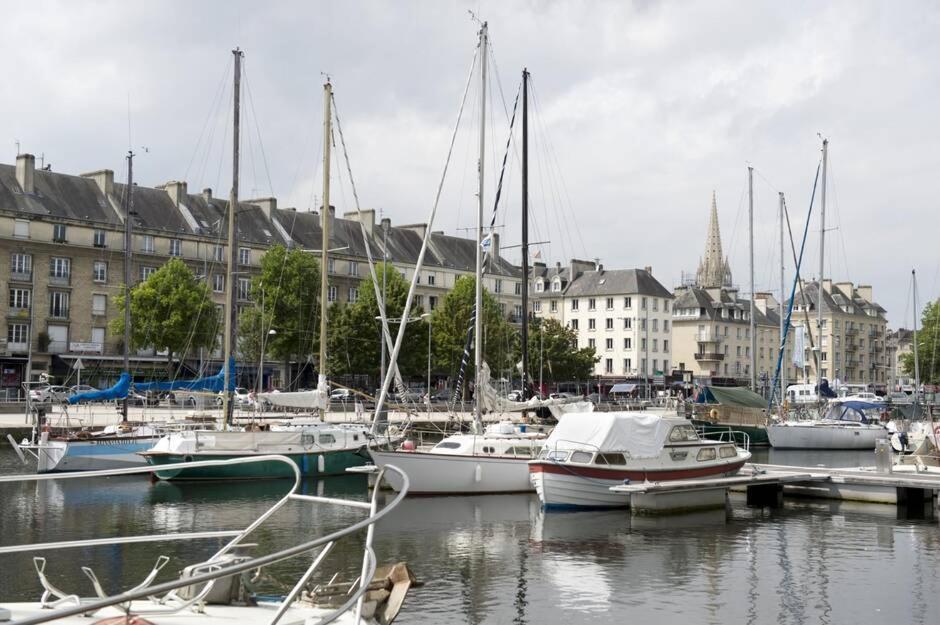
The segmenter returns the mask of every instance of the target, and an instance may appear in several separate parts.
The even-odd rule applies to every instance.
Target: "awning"
[[[619,383],[612,386],[608,393],[608,394],[619,393],[628,393],[632,392],[637,388],[637,384],[627,383]]]

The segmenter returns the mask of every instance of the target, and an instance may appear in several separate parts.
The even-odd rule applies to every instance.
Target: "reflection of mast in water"
[[[746,546],[749,555],[748,560],[748,592],[747,619],[746,621],[747,625],[752,625],[757,622],[758,611],[757,610],[758,583],[757,566],[757,554],[755,535],[757,532],[757,526],[752,523],[747,533]]]
[[[516,613],[513,623],[516,625],[524,625],[526,621],[525,617],[526,613],[527,599],[527,576],[528,568],[527,564],[528,550],[525,541],[518,541],[519,549],[519,571],[516,594],[513,603]]]
[[[785,534],[788,524],[782,521],[775,524],[775,530],[777,538],[778,567],[781,572],[781,579],[778,593],[780,597],[780,607],[778,621],[790,621],[798,623],[807,623],[803,608],[805,599],[799,595],[800,589],[794,578],[787,549],[788,542]]]

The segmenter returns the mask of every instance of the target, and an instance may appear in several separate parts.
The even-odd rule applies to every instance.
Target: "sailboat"
[[[304,476],[321,476],[343,474],[347,468],[364,465],[368,459],[366,449],[373,437],[364,425],[328,424],[320,422],[282,431],[187,431],[167,434],[150,449],[141,454],[151,465],[164,465],[168,468],[154,473],[161,479],[212,479],[290,477],[294,475],[293,468],[279,462],[223,464],[175,469],[173,465],[202,460],[217,460],[265,456],[275,454],[289,457]],[[224,362],[231,362],[234,343],[234,277],[238,194],[239,99],[242,51],[235,49],[234,54],[234,88],[233,183],[229,205],[228,226],[228,285],[225,310],[226,326],[224,349]],[[332,85],[328,80],[324,86],[324,155],[323,170],[324,200],[322,212],[323,244],[322,256],[320,373],[318,387],[310,396],[312,404],[320,411],[321,420],[325,413],[328,392],[324,369],[326,361],[326,320],[328,223]],[[226,429],[231,423],[234,366],[223,368],[224,387],[223,408]],[[297,395],[292,393],[280,393],[274,397]]]
[[[772,447],[790,449],[875,449],[875,440],[887,437],[888,432],[879,422],[870,420],[865,411],[880,410],[880,405],[861,402],[829,402],[823,395],[824,382],[819,361],[817,361],[817,402],[821,411],[816,419],[777,421],[767,425],[767,436]],[[824,292],[823,287],[825,240],[826,183],[828,159],[828,139],[822,139],[822,165],[820,227],[820,263],[816,297],[817,323],[820,333],[818,340],[821,348],[822,315]]]
[[[376,465],[383,467],[390,465],[399,467],[407,474],[411,484],[411,493],[429,495],[529,492],[535,490],[529,478],[528,461],[538,455],[544,441],[544,433],[524,431],[508,422],[494,424],[483,430],[482,413],[487,401],[495,402],[495,394],[488,382],[488,367],[483,360],[482,341],[482,296],[484,184],[484,173],[488,29],[485,22],[479,32],[479,49],[481,62],[481,119],[477,243],[476,250],[476,284],[474,318],[475,386],[473,431],[468,434],[455,434],[447,437],[429,450],[407,450],[390,451],[370,449],[369,453]],[[524,69],[522,86],[523,154],[522,176],[523,236],[523,302],[525,307],[528,275],[527,259],[528,243],[527,239],[528,113],[527,109],[529,72]],[[394,490],[399,491],[404,487],[403,480],[394,474],[387,474],[387,481]],[[524,401],[514,408],[533,410],[541,406],[536,399],[531,403]],[[523,377],[523,392],[527,392],[525,360],[524,356]],[[523,309],[523,333],[526,328],[528,310]],[[523,350],[528,345],[523,337]]]

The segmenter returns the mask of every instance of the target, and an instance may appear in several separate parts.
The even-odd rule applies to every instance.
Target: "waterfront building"
[[[123,291],[125,185],[115,181],[112,169],[74,175],[36,168],[33,155],[19,154],[14,165],[0,165],[0,286],[7,291],[0,300],[0,316],[6,324],[0,340],[0,398],[19,396],[29,360],[34,381],[42,371],[64,380],[79,357],[85,366],[83,382],[100,385],[116,378],[122,366],[121,338],[109,335],[108,324],[118,313],[114,298]],[[133,281],[143,280],[171,258],[181,258],[210,288],[214,301],[221,307],[227,288],[236,288],[238,306],[249,306],[250,277],[259,271],[262,256],[273,245],[320,250],[320,213],[278,207],[276,198],[240,200],[238,222],[238,274],[234,285],[226,284],[226,237],[228,201],[214,197],[210,189],[190,194],[186,182],[172,181],[154,188],[134,184],[132,221]],[[460,275],[474,275],[476,241],[434,232],[419,279],[417,305],[431,311]],[[370,275],[358,216],[355,212],[338,219],[330,206],[332,255],[329,270],[329,301],[353,302],[358,298],[361,279]],[[376,263],[385,257],[408,279],[412,278],[426,225],[394,226],[386,218],[376,227],[374,209],[363,211],[363,222]],[[494,294],[507,318],[518,320],[521,315],[521,270],[499,256],[498,237],[494,237],[484,285]],[[163,370],[167,358],[148,349],[132,354],[132,368],[138,372]],[[185,353],[179,357],[195,368],[221,367],[221,354],[217,353]]]
[[[885,343],[886,355],[887,385],[889,390],[913,392],[914,384],[914,378],[913,373],[904,373],[903,361],[905,354],[913,354],[913,331],[900,327],[899,329],[887,332]]]
[[[652,274],[652,268],[608,270],[598,263],[572,259],[567,266],[548,267],[542,263],[534,263],[532,270],[532,294],[534,313],[537,317],[554,319],[578,332],[578,347],[593,347],[600,359],[595,365],[594,373],[598,378],[647,380],[662,383],[663,377],[670,374],[673,362],[672,347],[671,309],[673,296]]]

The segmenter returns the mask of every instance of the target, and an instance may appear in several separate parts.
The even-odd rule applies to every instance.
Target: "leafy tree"
[[[940,384],[940,353],[938,349],[940,338],[940,300],[926,304],[923,314],[920,327],[917,332],[918,354],[920,379],[923,384]],[[914,360],[913,353],[908,353],[901,356],[902,369],[904,373],[910,376],[914,376]]]
[[[330,310],[328,334],[328,350],[329,372],[334,375],[347,374],[366,374],[377,376],[380,370],[380,330],[379,311],[371,276],[367,276],[359,285],[357,302],[347,305],[334,305]],[[427,345],[427,323],[419,319],[423,310],[413,304],[403,342],[397,362],[403,377],[422,377],[426,369]],[[387,267],[385,282],[386,314],[389,319],[401,319],[410,285],[392,265],[376,265],[377,278],[380,285]],[[393,322],[388,325],[394,342],[397,335],[399,325]]]
[[[455,283],[454,287],[442,300],[431,316],[433,344],[433,358],[438,372],[447,372],[453,379],[458,375],[475,299],[475,277],[462,275]],[[509,367],[515,367],[515,356],[518,352],[518,334],[503,315],[494,297],[484,290],[483,297],[483,356],[496,377]],[[464,383],[468,383],[474,376],[474,358],[472,353],[467,365]]]
[[[542,380],[547,383],[587,380],[592,377],[594,365],[600,360],[593,347],[577,348],[577,331],[563,325],[555,319],[535,319],[530,325],[528,337],[530,380],[538,384],[540,365],[542,372]]]
[[[260,359],[260,340],[264,333],[266,355],[284,362],[285,384],[290,382],[289,368],[291,360],[305,361],[319,350],[319,304],[320,268],[317,259],[310,254],[297,249],[287,250],[284,246],[276,245],[268,250],[261,259],[261,273],[252,278],[250,293],[254,306],[244,309],[239,318],[239,348],[245,358]],[[267,334],[273,329],[275,334]]]
[[[204,348],[211,350],[216,346],[221,320],[207,285],[197,279],[191,269],[182,260],[173,258],[146,279],[132,288],[130,293],[132,326],[130,340],[132,350],[151,347],[159,351],[167,350],[168,374],[173,377],[172,364],[174,355]],[[112,335],[123,336],[125,299],[123,293],[114,298],[119,315],[109,323]]]

